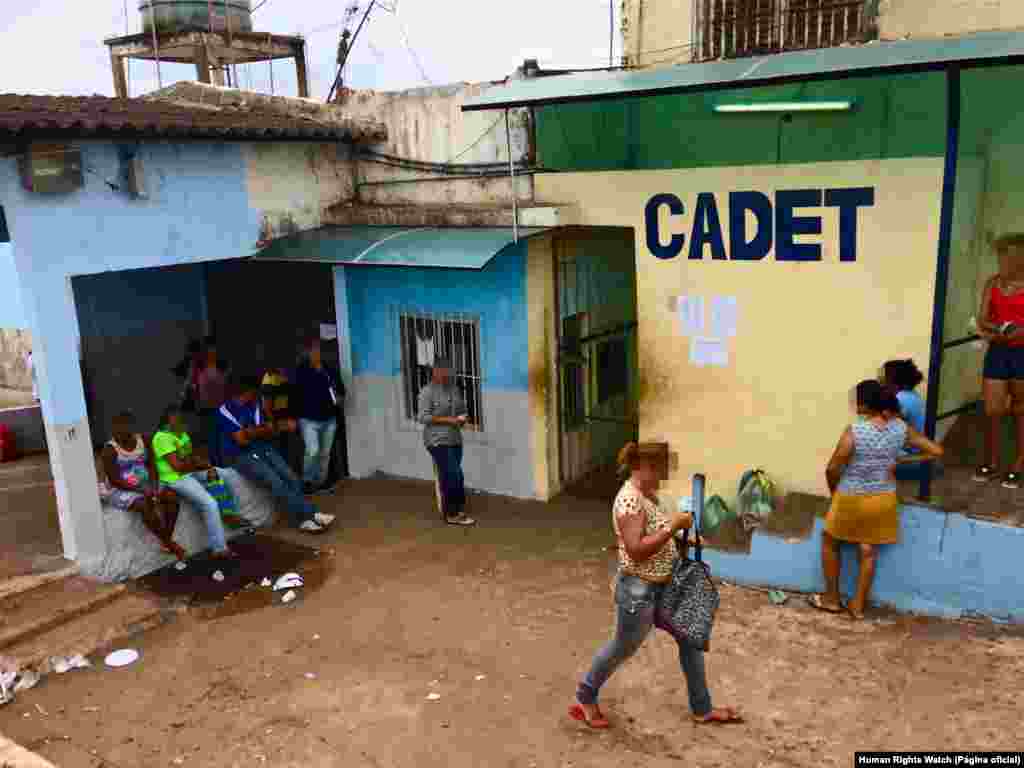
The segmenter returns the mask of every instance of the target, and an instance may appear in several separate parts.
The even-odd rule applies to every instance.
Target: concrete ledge
[[[948,618],[985,617],[1001,622],[1024,623],[1024,594],[1019,587],[1019,560],[1024,547],[1024,529],[973,519],[920,506],[906,505],[901,508],[901,538],[898,544],[881,547],[871,602],[904,611]],[[755,534],[749,556],[706,550],[705,557],[715,576],[741,584],[779,588],[802,592],[820,592],[824,587],[820,553],[823,520],[818,519],[811,539],[790,544],[773,537]],[[853,594],[857,570],[857,554],[853,546],[843,546],[841,588],[845,595]]]
[[[53,764],[36,754],[28,751],[0,734],[0,765],[4,768],[57,768]]]

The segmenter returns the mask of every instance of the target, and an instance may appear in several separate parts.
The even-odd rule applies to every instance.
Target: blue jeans
[[[428,449],[437,465],[445,515],[449,517],[455,517],[463,512],[465,505],[465,496],[464,477],[461,465],[463,452],[462,444],[455,446],[436,446]]]
[[[200,481],[192,475],[187,475],[176,482],[167,485],[181,497],[192,504],[201,514],[207,529],[211,549],[215,552],[223,552],[226,548],[226,536],[217,501],[213,498]]]
[[[617,608],[617,624],[614,638],[594,657],[591,668],[577,689],[577,700],[583,704],[596,704],[601,687],[624,662],[635,654],[653,627],[655,607],[663,586],[647,582],[637,577],[620,573],[616,582],[615,601]],[[696,716],[704,716],[712,710],[711,699],[706,682],[703,653],[684,644],[678,644],[680,665],[687,682],[690,709]]]
[[[248,447],[235,461],[234,468],[243,476],[252,482],[269,490],[273,496],[285,509],[291,525],[296,528],[304,522],[313,518],[317,510],[304,496],[301,482],[277,451],[268,445],[257,445]]]
[[[337,423],[336,418],[321,422],[307,419],[299,419],[299,427],[305,447],[303,466],[303,482],[315,486],[320,486],[326,481],[337,429]]]

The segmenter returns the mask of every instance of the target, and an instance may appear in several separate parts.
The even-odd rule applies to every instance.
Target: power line
[[[250,13],[254,13],[267,4],[271,0],[263,0],[259,3],[254,7],[253,7]]]
[[[447,164],[453,164],[458,159],[466,154],[480,143],[499,123],[503,116],[500,116],[471,144],[449,160]]]

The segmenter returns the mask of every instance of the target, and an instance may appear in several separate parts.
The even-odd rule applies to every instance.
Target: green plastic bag
[[[735,514],[720,496],[714,495],[705,502],[702,519],[700,523],[703,532],[712,533],[725,522],[735,518]]]
[[[740,482],[737,502],[738,510],[738,515],[744,527],[748,531],[758,527],[775,510],[775,486],[761,468],[745,472]]]

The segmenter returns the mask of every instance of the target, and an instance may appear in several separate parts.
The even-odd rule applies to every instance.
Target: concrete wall
[[[355,179],[350,147],[339,144],[270,143],[245,145],[244,150],[250,206],[260,212],[262,219],[262,236],[275,237],[322,226],[323,213],[328,207],[352,200],[355,193]]]
[[[687,63],[692,59],[692,24],[694,0],[621,0],[621,29],[624,64],[641,67]]]
[[[468,164],[509,162],[503,113],[461,111],[462,103],[488,90],[488,84],[458,84],[398,92],[352,91],[347,93],[344,108],[356,118],[373,117],[386,125],[388,141],[372,147],[379,153],[426,162]],[[413,204],[510,204],[513,183],[507,178],[435,181],[358,187],[360,203],[390,205]],[[379,182],[400,179],[437,179],[439,174],[407,170],[362,159],[359,163],[360,181]],[[531,129],[528,110],[512,110],[510,114],[512,129],[512,155],[518,162],[530,153]],[[529,177],[521,177],[516,184],[517,195],[522,200],[532,199],[532,184]]]
[[[907,38],[931,38],[1024,27],[1024,3],[1015,0],[886,0],[865,0],[868,11],[876,4],[879,37],[884,40],[895,40]],[[691,47],[694,0],[622,0],[621,6],[623,54],[627,65],[646,67],[688,63],[692,60]]]
[[[476,317],[479,323],[483,382],[483,432],[466,432],[464,467],[468,487],[523,498],[536,498],[531,431],[531,410],[528,392],[528,325],[526,270],[526,241],[506,249],[480,271],[365,267],[347,267],[334,290],[347,295],[353,381],[347,410],[350,472],[356,478],[379,472],[429,480],[433,476],[430,458],[423,446],[419,427],[406,420],[401,391],[401,360],[397,320],[398,310],[439,314],[460,313]]]
[[[22,329],[27,327],[27,319],[21,296],[20,286],[15,268],[13,251],[9,243],[0,243],[0,329]]]
[[[885,40],[901,39],[905,37],[927,38],[1024,27],[1024,5],[1018,0],[929,0],[926,13],[922,13],[922,3],[918,0],[879,0],[878,7],[879,15],[878,20],[880,37]]]
[[[910,505],[902,507],[900,543],[879,548],[879,560],[872,596],[873,601],[900,610],[952,618],[983,616],[1005,621],[1024,622],[1024,595],[1019,588],[1019,552],[1024,543],[1024,529],[969,519],[961,515]],[[817,521],[813,537],[792,545],[781,539],[755,534],[750,555],[728,554],[705,550],[705,556],[716,576],[739,583],[810,592],[824,590],[820,556],[821,519]],[[841,586],[845,595],[854,594],[857,556],[851,546],[843,549]]]
[[[679,454],[679,473],[669,481],[669,492],[696,472],[707,474],[711,493],[732,494],[744,469],[761,465],[787,490],[821,493],[823,468],[841,431],[851,418],[847,394],[858,380],[876,375],[881,362],[892,357],[912,357],[922,365],[928,360],[943,163],[938,157],[917,159],[635,172],[544,174],[537,181],[540,198],[577,203],[583,225],[629,226],[636,232],[641,440],[666,440]],[[656,235],[662,243],[681,234],[687,247],[711,221],[696,214],[697,192],[712,193],[731,250],[739,244],[729,234],[730,191],[755,190],[776,197],[779,190],[818,190],[850,187],[874,188],[875,205],[859,209],[855,262],[840,262],[837,209],[808,208],[798,215],[821,216],[821,235],[797,237],[798,241],[821,244],[820,261],[782,262],[774,245],[763,258],[752,261],[712,258],[705,245],[703,259],[690,259],[686,250],[674,258],[656,258],[648,241],[645,211],[654,194],[679,194],[684,210],[674,215],[658,206]],[[692,335],[683,327],[674,305],[679,296],[701,296],[705,302],[704,335],[710,335],[710,301],[714,295],[736,297],[738,304],[737,336],[725,339],[726,365],[700,367],[691,363]],[[747,213],[746,238],[753,237],[753,216]],[[765,223],[774,231],[775,210]]]

